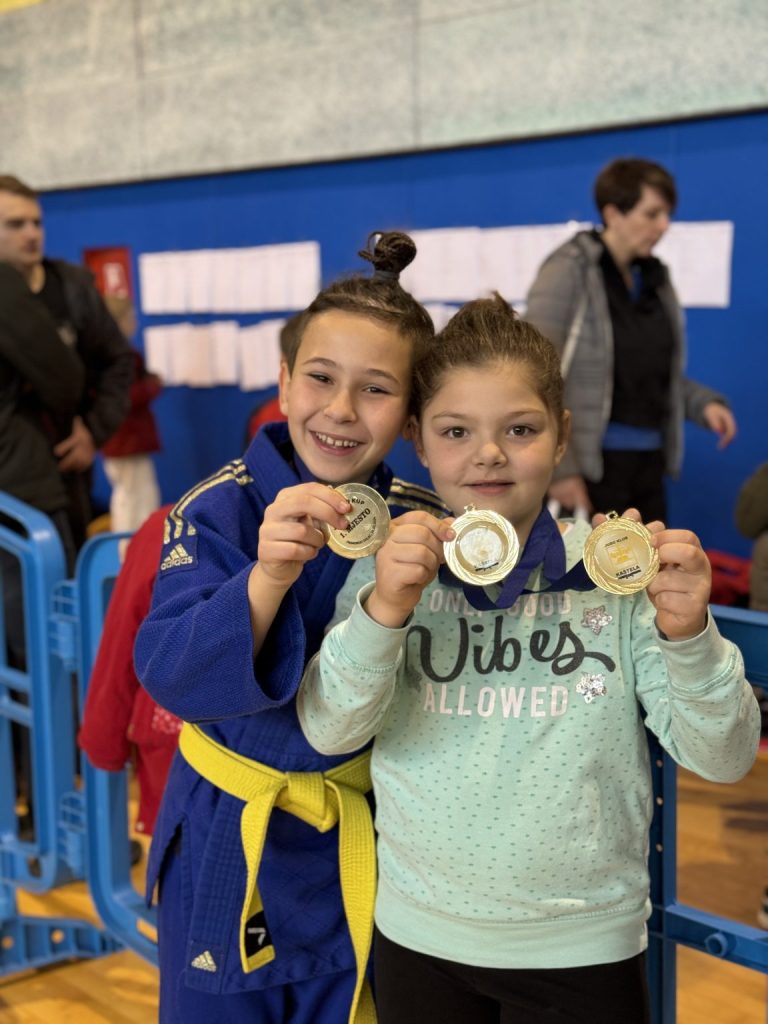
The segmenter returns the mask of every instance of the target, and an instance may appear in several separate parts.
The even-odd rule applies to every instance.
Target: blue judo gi
[[[136,670],[146,689],[159,704],[201,729],[222,746],[281,771],[324,772],[350,758],[321,756],[307,744],[297,720],[294,700],[307,660],[317,651],[351,563],[324,547],[285,596],[261,653],[254,663],[247,581],[257,553],[258,533],[265,510],[280,490],[307,480],[306,469],[296,468],[286,424],[268,424],[256,437],[245,454],[194,488],[171,510],[150,614],[139,632],[135,649]],[[347,1019],[355,978],[355,959],[344,916],[338,870],[338,828],[322,833],[290,814],[276,808],[270,819],[257,881],[264,905],[257,931],[274,945],[275,959],[246,974],[240,960],[240,919],[245,887],[245,864],[240,835],[242,802],[212,786],[177,753],[172,766],[154,834],[148,869],[148,899],[158,881],[162,1024],[208,1020],[276,1024],[339,1024]],[[399,481],[381,464],[368,482],[387,498],[393,516],[409,508],[442,509],[433,492]]]

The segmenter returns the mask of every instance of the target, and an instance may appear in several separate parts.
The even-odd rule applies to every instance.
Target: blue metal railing
[[[88,882],[93,902],[108,931],[122,943],[153,963],[157,963],[156,910],[146,907],[143,897],[134,889],[130,876],[127,804],[128,800],[127,772],[106,772],[94,767],[86,756],[82,765],[86,799]],[[119,544],[125,535],[105,534],[91,538],[81,552],[77,566],[77,610],[79,625],[78,657],[81,708],[84,704],[88,684],[95,659],[112,583],[119,570]]]
[[[0,560],[3,598],[0,625],[0,975],[79,956],[96,956],[116,948],[115,940],[85,921],[19,915],[16,896],[18,888],[41,894],[65,882],[83,877],[85,828],[81,793],[77,790],[75,774],[75,725],[72,678],[74,645],[51,613],[65,577],[65,562],[61,542],[49,518],[0,491]],[[23,830],[19,813],[17,783],[21,777],[26,784],[27,812]],[[15,771],[14,738],[17,752],[30,753],[21,772]]]
[[[768,932],[677,902],[677,867],[676,844],[677,820],[676,795],[677,783],[675,762],[663,752],[654,737],[650,739],[656,811],[652,828],[650,855],[653,911],[649,926],[649,972],[655,1024],[676,1024],[676,957],[677,943],[724,960],[768,974]],[[712,606],[711,610],[722,635],[736,643],[743,654],[747,678],[755,685],[768,684],[768,614],[721,606]],[[768,885],[768,873],[763,882]]]

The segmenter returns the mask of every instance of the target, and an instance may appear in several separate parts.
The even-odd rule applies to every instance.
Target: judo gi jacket
[[[259,656],[254,660],[247,582],[257,555],[258,534],[265,510],[280,490],[303,482],[294,462],[286,424],[265,425],[244,455],[192,489],[170,512],[152,608],[138,635],[134,658],[140,680],[157,702],[232,751],[283,772],[324,772],[348,760],[348,755],[327,756],[316,753],[304,738],[296,715],[295,698],[305,664],[318,649],[351,563],[325,548],[309,563],[284,599]],[[152,892],[172,843],[182,856],[186,933],[175,940],[186,944],[186,984],[210,992],[241,992],[354,969],[354,956],[344,916],[338,870],[337,827],[323,834],[282,809],[272,811],[257,880],[265,909],[258,925],[275,947],[276,959],[249,973],[243,971],[239,955],[240,919],[245,887],[245,864],[240,833],[242,802],[215,788],[177,753],[157,821],[148,870],[148,893]],[[442,507],[433,492],[397,481],[383,464],[368,481],[387,499],[392,514],[419,507],[438,514]]]

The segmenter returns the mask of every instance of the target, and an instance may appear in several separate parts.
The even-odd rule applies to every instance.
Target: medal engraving
[[[340,493],[352,506],[352,511],[347,514],[348,528],[340,531],[323,523],[323,531],[327,538],[328,546],[336,553],[346,558],[357,559],[373,554],[381,547],[387,537],[390,523],[390,515],[385,500],[373,489],[364,484],[349,483],[338,485],[333,489]]]
[[[609,512],[607,520],[595,529],[585,543],[584,554],[584,565],[587,573],[596,585],[605,591],[619,595],[630,594],[646,588],[659,571],[658,553],[651,543],[651,534],[643,525],[619,516],[614,512]]]
[[[463,515],[454,522],[452,528],[457,536],[444,544],[446,563],[453,574],[464,582],[480,585],[495,583],[505,578],[515,566],[519,556],[519,542],[513,526],[502,516],[490,510],[477,510],[472,506],[467,506]]]

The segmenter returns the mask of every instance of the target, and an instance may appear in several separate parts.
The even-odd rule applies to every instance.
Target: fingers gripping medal
[[[606,521],[595,528],[585,543],[583,561],[587,574],[597,586],[608,592],[620,595],[631,594],[646,588],[659,571],[659,554],[651,542],[651,535],[645,526],[632,520],[618,516],[616,512],[608,512]]]
[[[499,582],[511,572],[518,560],[520,551],[519,540],[512,524],[502,516],[492,510],[477,510],[471,504],[451,526],[456,535],[454,539],[445,543],[444,548],[446,562],[453,575],[465,582],[476,585],[484,585]]]
[[[385,500],[372,488],[364,484],[349,483],[339,485],[333,488],[352,505],[352,511],[346,515],[349,525],[346,530],[334,529],[323,522],[322,527],[330,549],[344,557],[354,559],[361,558],[374,553],[381,547],[387,537],[390,523],[390,515]]]

